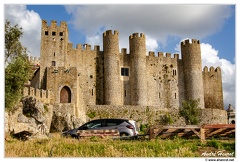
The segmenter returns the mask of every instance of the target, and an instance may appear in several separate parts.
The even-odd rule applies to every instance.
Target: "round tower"
[[[201,53],[200,46],[200,41],[193,38],[191,44],[189,40],[182,41],[181,44],[181,48],[183,67],[184,75],[185,95],[185,100],[193,99],[198,100],[199,98],[199,107],[201,108],[205,108],[204,105],[204,93],[203,86],[202,67]]]
[[[147,76],[146,69],[146,48],[145,35],[141,33],[140,32],[140,36],[138,33],[135,33],[129,36],[130,62],[130,75],[131,95],[131,104],[134,105],[147,105],[147,83],[146,74]]]
[[[122,105],[122,99],[120,85],[120,79],[119,60],[119,46],[118,31],[114,30],[113,34],[111,30],[109,30],[103,33],[103,41],[104,61],[104,104],[109,105]]]

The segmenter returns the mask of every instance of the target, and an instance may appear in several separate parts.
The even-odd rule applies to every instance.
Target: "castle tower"
[[[184,76],[185,92],[185,100],[194,99],[198,99],[200,100],[199,105],[200,108],[205,108],[204,105],[204,93],[203,86],[202,67],[201,53],[200,46],[200,41],[195,39],[192,39],[192,43],[189,42],[189,40],[184,40],[186,41],[181,42],[181,48],[183,67]]]
[[[130,54],[130,75],[131,95],[131,99],[132,105],[147,105],[147,90],[146,61],[146,50],[145,35],[141,33],[140,35],[137,33],[135,33],[129,36]]]
[[[67,53],[68,35],[68,28],[66,22],[61,22],[59,27],[58,25],[57,27],[57,22],[53,20],[51,21],[51,25],[49,26],[47,25],[47,21],[42,19],[41,43],[41,48],[40,59],[41,57],[40,64],[41,68],[40,69],[40,88],[46,89],[45,71],[46,67],[55,66],[65,66],[65,62]]]
[[[118,31],[115,30],[113,34],[111,30],[109,30],[103,33],[103,41],[104,61],[104,95],[105,93],[104,100],[104,104],[109,105],[122,105],[122,98],[120,80],[119,58],[119,46]]]

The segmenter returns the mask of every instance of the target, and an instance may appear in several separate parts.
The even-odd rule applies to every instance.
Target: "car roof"
[[[117,120],[130,121],[128,119],[116,118],[103,118],[99,119],[95,119],[90,121],[103,120]]]

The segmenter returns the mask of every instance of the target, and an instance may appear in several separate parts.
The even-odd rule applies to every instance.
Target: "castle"
[[[129,36],[129,54],[126,48],[119,50],[119,32],[115,30],[113,31],[109,30],[103,33],[103,51],[100,51],[100,46],[94,46],[93,50],[90,44],[77,44],[75,49],[71,43],[69,43],[67,22],[61,22],[59,27],[56,21],[51,21],[50,27],[43,19],[41,34],[41,54],[39,60],[35,59],[35,64],[40,65],[31,81],[31,86],[40,89],[51,91],[51,95],[50,102],[59,106],[68,105],[63,108],[73,112],[74,116],[81,117],[87,105],[116,105],[155,106],[169,109],[180,109],[182,101],[190,99],[199,99],[199,105],[201,109],[218,109],[223,110],[223,100],[221,68],[206,67],[202,68],[200,45],[200,41],[196,39],[181,41],[181,50],[182,58],[180,59],[178,53],[173,56],[169,53],[158,52],[157,54],[150,52],[146,56],[146,39],[143,33],[134,33]]]

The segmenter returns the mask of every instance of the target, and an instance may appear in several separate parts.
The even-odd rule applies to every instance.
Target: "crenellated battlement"
[[[103,35],[104,37],[110,35],[119,35],[119,32],[116,30],[115,29],[113,33],[112,34],[112,30],[107,30],[107,31],[103,33]]]
[[[149,53],[148,57],[155,57],[155,52],[151,51],[149,51]]]
[[[33,57],[31,56],[28,58],[30,62],[30,64],[35,65],[40,65],[40,58],[38,57]]]
[[[181,46],[195,44],[200,44],[200,41],[196,39],[189,39],[191,40],[188,39],[186,40],[185,40],[181,42]]]
[[[203,69],[203,72],[206,73],[220,73],[221,75],[221,68],[220,67],[214,68],[212,65],[209,69],[206,65]]]
[[[24,87],[23,92],[23,96],[32,96],[36,98],[38,100],[44,103],[50,103],[51,99],[51,92],[50,90],[36,89],[38,88],[28,87]]]
[[[134,33],[128,37],[130,38],[128,39],[132,39],[137,37],[138,38],[145,38],[145,34],[141,33],[140,34],[138,33]]]
[[[82,44],[84,45],[80,44],[77,44],[76,47],[75,51],[76,50],[89,50],[96,51],[100,51],[100,46],[99,45],[95,45],[93,50],[90,48],[92,48],[91,45],[87,44]],[[71,50],[69,49],[74,49],[73,46],[73,44],[72,43],[68,43],[68,49]]]
[[[55,28],[56,26],[57,28],[57,21],[55,20],[51,20],[51,22],[50,26]]]
[[[122,56],[123,55],[127,54],[127,49],[126,48],[122,48],[121,51]]]
[[[47,27],[48,25],[47,26],[47,21],[46,20],[42,20],[42,27]]]
[[[166,57],[169,58],[171,58],[171,53],[166,53]]]
[[[150,51],[149,50],[149,55],[147,57],[151,58],[151,57],[163,59],[164,58],[169,58],[177,60],[179,59],[179,54],[174,54],[173,58],[172,55],[172,54],[167,52],[166,54],[165,52],[165,57],[163,52],[158,52],[156,56],[155,53],[156,52]]]
[[[61,21],[60,23],[60,27],[67,27],[67,23],[65,21]]]
[[[55,20],[51,20],[50,27],[54,27],[53,28],[57,27],[57,21]],[[42,20],[42,27],[49,27],[47,21],[48,20]],[[60,27],[67,27],[67,23],[65,21],[61,21],[60,23]]]
[[[174,54],[174,58],[178,60],[179,58],[179,54]]]

